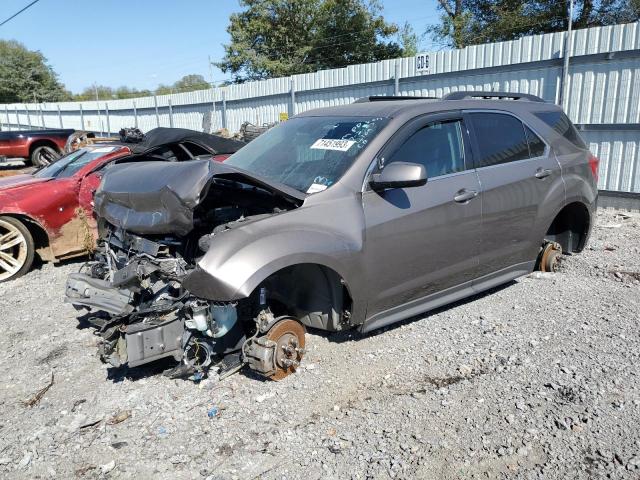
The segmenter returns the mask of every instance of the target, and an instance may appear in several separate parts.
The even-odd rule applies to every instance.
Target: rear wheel
[[[34,149],[31,155],[30,159],[33,166],[40,167],[48,165],[60,157],[59,153],[52,147],[48,146],[41,146]]]
[[[30,269],[33,263],[35,251],[33,238],[29,231],[20,221],[10,217],[0,217],[0,282],[4,282],[13,279],[23,275]]]

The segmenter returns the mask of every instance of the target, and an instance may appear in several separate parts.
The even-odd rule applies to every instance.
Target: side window
[[[465,170],[464,153],[461,125],[460,120],[433,123],[417,131],[396,151],[386,163],[391,163],[395,161],[410,162],[424,165],[429,178],[440,176]]]
[[[577,147],[581,149],[587,149],[586,145],[580,136],[576,128],[565,114],[561,111],[557,110],[558,111],[534,112],[534,115],[551,127],[559,134],[563,136]]]
[[[524,125],[525,132],[529,147],[530,157],[533,158],[543,156],[545,151],[546,146],[544,142],[528,127]]]
[[[482,167],[512,162],[529,158],[529,149],[524,127],[521,121],[511,115],[496,113],[470,113],[479,147],[478,167]]]

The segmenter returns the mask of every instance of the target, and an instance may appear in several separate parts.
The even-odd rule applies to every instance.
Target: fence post
[[[29,111],[28,106],[29,105],[25,104],[24,105],[26,111],[27,117],[27,122],[30,130],[34,129],[33,128],[31,121],[30,115]]]
[[[61,129],[64,128],[63,125],[63,119],[61,113],[60,105],[58,104],[57,103],[57,108],[59,123],[59,125]]]
[[[17,129],[19,130],[21,129],[21,125],[19,117],[18,110],[17,106],[14,107],[16,117],[16,121]]]
[[[154,92],[153,99],[154,97],[155,114],[157,127],[160,127],[160,120],[158,107],[157,96]]]
[[[169,117],[169,122],[170,128],[173,128],[174,124],[173,119],[173,113],[172,102],[171,98],[168,99]]]
[[[296,92],[295,87],[295,81],[293,77],[293,75],[290,79],[290,106],[289,117],[295,116],[296,112],[296,106],[295,102],[296,102],[295,96]]]
[[[39,111],[41,120],[41,125],[43,129],[46,128],[43,112],[42,108],[42,104],[38,104]]]
[[[394,84],[394,96],[399,96],[400,94],[400,88],[399,83],[401,71],[400,64],[401,59],[396,59],[395,62]]]
[[[81,125],[81,129],[84,130],[85,130],[85,126],[83,110],[82,103],[80,103],[79,106],[80,115]]]
[[[135,99],[133,101],[134,123],[135,128],[138,128],[138,122],[137,107]]]
[[[222,91],[222,120],[222,128],[225,129],[227,128],[227,124],[226,93],[226,89],[225,87]]]
[[[213,132],[216,130],[215,127],[215,119],[216,109],[215,88],[212,83],[212,105],[211,126],[211,132]]]
[[[111,134],[110,121],[110,116],[108,104],[109,103],[105,102],[106,126],[107,132],[106,131],[107,136],[110,136]]]
[[[7,128],[11,131],[10,120],[9,114],[8,107],[5,103],[5,108],[6,120]]]

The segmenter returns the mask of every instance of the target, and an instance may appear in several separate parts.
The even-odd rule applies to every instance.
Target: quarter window
[[[544,142],[528,127],[525,124],[524,127],[529,147],[530,157],[533,158],[543,156],[545,151],[546,146]]]
[[[534,112],[534,115],[543,121],[552,128],[559,134],[565,137],[569,141],[577,147],[583,149],[587,148],[575,127],[566,115],[561,111],[545,111],[541,112]]]
[[[478,167],[482,167],[512,162],[529,158],[529,147],[522,122],[516,118],[510,115],[495,113],[470,113],[473,123],[479,149]]]
[[[421,164],[425,166],[427,174],[430,178],[457,172],[465,170],[464,151],[461,126],[461,121],[455,121],[435,122],[417,131],[391,156],[387,163],[400,161]]]

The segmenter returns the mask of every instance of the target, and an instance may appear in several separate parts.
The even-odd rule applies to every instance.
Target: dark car
[[[29,270],[36,255],[43,261],[57,261],[86,254],[94,249],[97,233],[95,220],[93,216],[93,195],[106,168],[114,164],[141,161],[175,162],[189,160],[204,155],[215,160],[222,161],[243,146],[242,142],[185,129],[157,128],[149,132],[139,144],[113,142],[85,146],[32,173],[0,178],[0,282],[16,278]]]
[[[266,132],[221,164],[194,161],[182,164],[136,163],[113,168],[106,174],[96,195],[96,211],[105,224],[100,250],[85,272],[71,275],[67,284],[67,301],[107,314],[93,319],[103,338],[100,355],[111,364],[137,366],[169,355],[182,363],[171,374],[187,374],[217,365],[225,375],[245,364],[269,378],[280,379],[296,369],[305,351],[305,326],[333,331],[356,327],[365,333],[511,281],[535,269],[554,271],[560,252],[579,253],[588,241],[596,207],[598,162],[560,108],[532,96],[509,93],[461,92],[440,99],[368,98],[353,104],[308,111]]]

